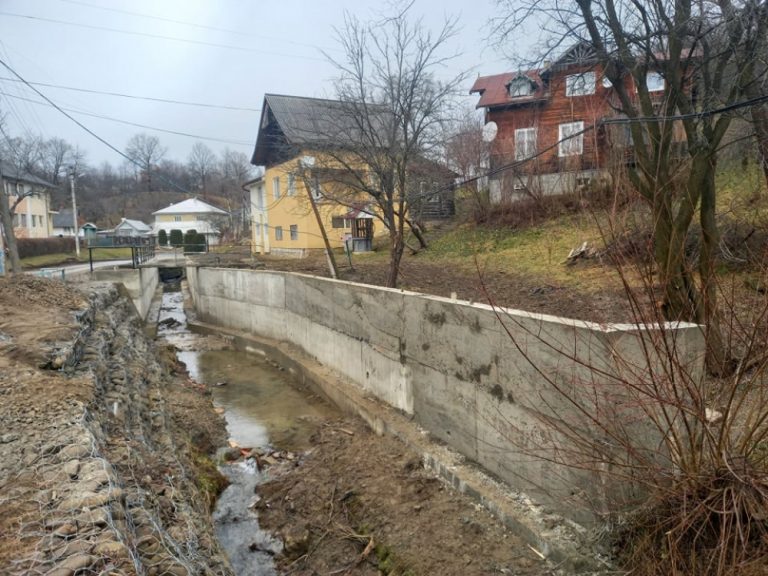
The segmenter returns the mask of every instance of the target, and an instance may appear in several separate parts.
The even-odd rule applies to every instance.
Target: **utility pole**
[[[76,199],[75,183],[76,173],[76,165],[72,165],[69,170],[69,176],[71,192],[74,232],[75,236],[76,254],[77,258],[80,259],[80,251],[79,232],[78,217]]]
[[[306,169],[314,166],[315,162],[315,158],[310,156],[305,156],[299,159],[299,164],[302,169],[301,174],[309,200],[311,206],[313,211],[324,243],[326,255],[331,275],[333,279],[338,279],[338,269],[336,263],[325,228],[314,197],[312,182],[312,175],[307,173]]]

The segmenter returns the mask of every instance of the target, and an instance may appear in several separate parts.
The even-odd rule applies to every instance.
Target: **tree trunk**
[[[702,232],[702,237],[699,261],[699,271],[701,286],[700,322],[705,324],[705,339],[707,347],[706,359],[708,371],[712,374],[718,376],[723,376],[729,374],[733,368],[729,353],[726,347],[722,332],[717,303],[717,283],[715,265],[719,247],[719,233],[717,227],[715,211],[716,190],[715,185],[715,173],[716,161],[713,156],[707,164],[707,172],[703,176],[701,184],[701,196],[700,221]]]
[[[402,230],[398,229],[390,230],[390,262],[387,279],[387,287],[396,288],[398,283],[400,264],[404,248],[404,240]]]
[[[707,369],[711,374],[719,376],[727,374],[733,364],[728,354],[722,332],[717,306],[717,283],[715,275],[715,268],[719,239],[715,217],[715,166],[713,161],[707,158],[699,158],[693,161],[692,176],[689,180],[687,193],[692,194],[694,188],[701,199],[700,208],[700,220],[702,231],[698,267],[700,288],[696,282],[694,272],[688,264],[685,253],[687,232],[689,225],[684,216],[682,222],[673,222],[670,204],[665,200],[654,207],[656,227],[655,232],[655,255],[664,296],[663,315],[669,321],[684,321],[703,324],[705,332]],[[680,220],[680,207],[676,216]]]
[[[763,105],[754,107],[751,112],[759,154],[759,158],[767,185],[768,185],[768,106],[764,104]]]
[[[22,268],[19,256],[18,249],[13,229],[13,224],[8,197],[6,193],[3,177],[0,173],[0,221],[2,222],[3,234],[10,259],[10,269],[13,274],[21,274]]]
[[[419,249],[427,249],[428,245],[423,233],[421,226],[419,224],[408,219],[407,222],[410,229],[419,242]]]

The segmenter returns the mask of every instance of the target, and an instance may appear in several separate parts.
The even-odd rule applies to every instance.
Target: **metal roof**
[[[127,225],[137,231],[142,233],[146,233],[152,230],[151,226],[148,225],[139,220],[137,220],[122,218],[120,223],[115,228],[115,230],[124,226]]]
[[[165,208],[153,212],[153,215],[174,214],[226,214],[227,212],[207,203],[202,201],[197,198],[191,198],[181,202],[173,204]]]
[[[370,137],[370,132],[361,130],[358,125],[364,120],[377,122],[384,130],[386,113],[383,107],[352,102],[287,95],[265,94],[259,131],[252,161],[256,165],[269,165],[271,159],[288,151],[292,154],[298,153],[301,149],[328,146],[344,148],[364,143],[366,136]]]
[[[470,94],[479,93],[481,97],[476,108],[499,106],[512,106],[529,103],[546,98],[546,89],[537,69],[524,72],[514,72],[478,77],[470,90]],[[534,88],[532,94],[523,96],[509,96],[508,85],[514,80],[520,77],[528,78]]]
[[[56,185],[40,178],[20,169],[8,162],[0,161],[0,167],[2,171],[2,175],[3,179],[17,181],[49,188],[56,188]]]

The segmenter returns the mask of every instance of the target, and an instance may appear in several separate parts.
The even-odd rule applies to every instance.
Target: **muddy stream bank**
[[[218,450],[222,460],[232,460],[219,468],[232,482],[218,500],[214,514],[216,536],[238,574],[256,575],[291,574],[297,575],[342,574],[349,576],[476,576],[490,574],[514,574],[518,576],[537,576],[559,573],[475,500],[452,489],[426,467],[421,454],[391,435],[377,436],[359,417],[344,415],[295,381],[290,374],[257,352],[244,352],[225,336],[207,336],[192,332],[187,325],[182,291],[164,292],[157,335],[176,347],[178,359],[186,364],[190,377],[210,389],[216,408],[225,415],[231,446]]]
[[[164,288],[158,321],[158,338],[177,348],[177,358],[185,364],[192,380],[211,389],[215,407],[225,418],[231,446],[220,449],[217,455],[221,461],[230,461],[218,468],[231,482],[218,499],[213,516],[217,537],[237,574],[263,576],[277,575],[274,557],[282,551],[283,542],[261,528],[254,508],[258,502],[257,487],[271,479],[279,470],[297,465],[310,445],[310,438],[323,423],[338,416],[338,412],[316,396],[296,388],[290,381],[290,375],[260,355],[234,350],[224,338],[195,334],[188,326],[184,309],[184,295],[177,283],[167,283]]]

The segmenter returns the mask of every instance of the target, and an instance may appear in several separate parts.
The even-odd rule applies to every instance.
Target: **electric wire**
[[[109,91],[105,91],[39,82],[29,81],[30,85],[73,91],[91,94],[112,96],[117,97],[163,103],[225,110],[251,112],[257,113],[262,110],[259,108],[254,108],[185,101],[146,96],[141,96]],[[20,80],[14,78],[0,77],[0,81],[21,82]]]
[[[85,125],[59,106],[38,89],[30,84],[12,67],[2,59],[0,59],[0,64],[58,111],[78,126],[100,142],[132,164],[140,168],[144,167],[142,164],[112,144]],[[156,176],[178,190],[185,193],[190,194],[187,189],[160,173],[156,173]]]
[[[90,3],[77,0],[60,0],[61,2],[88,7],[100,10],[129,15],[164,22],[183,25],[195,28],[242,36],[262,39],[311,48],[318,50],[340,50],[337,48],[328,48],[312,44],[279,37],[240,31],[231,29],[207,25],[186,21],[164,17],[133,11],[96,5]]]
[[[240,46],[203,41],[143,32],[126,30],[105,26],[99,26],[32,15],[15,13],[4,11],[0,11],[0,16],[3,16],[64,25],[74,27],[112,32],[120,34],[172,41],[196,45],[226,49],[283,57],[317,61],[326,62],[325,58],[284,53]]]
[[[167,129],[158,128],[153,126],[120,119],[114,117],[88,112],[73,109],[61,106],[60,109],[71,113],[110,121],[154,131],[202,140],[206,140],[240,146],[251,146],[251,142],[230,140],[221,138],[205,136]],[[47,106],[52,106],[48,102],[44,102],[0,91],[0,95],[24,101],[38,105]]]

